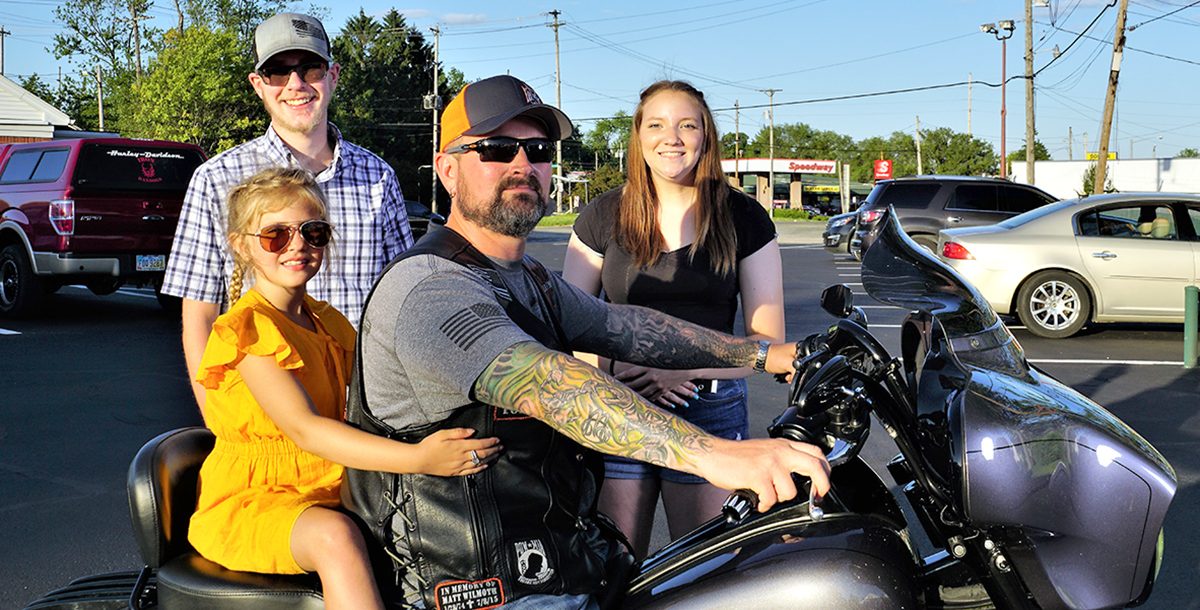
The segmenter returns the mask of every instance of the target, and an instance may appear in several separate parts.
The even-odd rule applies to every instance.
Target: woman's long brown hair
[[[720,163],[720,143],[712,114],[701,92],[687,82],[663,80],[655,83],[643,90],[633,118],[633,127],[629,142],[627,182],[621,194],[617,223],[618,241],[639,267],[645,268],[655,263],[665,248],[665,240],[658,226],[658,202],[651,175],[638,135],[644,116],[645,106],[652,97],[662,92],[678,92],[690,95],[701,109],[704,142],[695,171],[694,184],[697,190],[696,238],[689,248],[689,259],[701,248],[707,248],[715,271],[722,276],[732,273],[736,266],[736,234],[728,203],[731,188],[726,182]]]

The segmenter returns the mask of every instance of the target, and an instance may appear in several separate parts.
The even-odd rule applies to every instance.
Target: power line
[[[1200,0],[1198,0],[1175,10],[1151,19],[1129,27],[1126,31],[1132,31],[1142,26],[1164,18],[1200,4]]]

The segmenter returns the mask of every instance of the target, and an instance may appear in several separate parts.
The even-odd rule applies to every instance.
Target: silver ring
[[[474,465],[478,466],[481,462],[479,457],[475,450],[470,450],[471,459]]]

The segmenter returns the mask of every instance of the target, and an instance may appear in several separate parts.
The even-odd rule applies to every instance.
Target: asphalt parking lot
[[[140,567],[129,521],[124,486],[129,461],[143,442],[168,429],[200,423],[187,386],[179,346],[178,321],[162,314],[151,293],[124,290],[104,298],[69,286],[53,297],[38,316],[27,320],[0,320],[0,360],[6,368],[0,382],[0,567],[0,608],[20,608],[31,599],[78,576]],[[1162,451],[1176,469],[1180,487],[1167,522],[1165,563],[1149,608],[1200,608],[1194,592],[1200,579],[1200,535],[1194,531],[1191,516],[1200,510],[1200,421],[1195,400],[1200,394],[1200,373],[1183,369],[1181,325],[1119,325],[1092,329],[1070,339],[1050,342],[1015,327],[1014,332],[1032,362],[1109,409]],[[784,262],[788,336],[800,338],[833,321],[815,302],[822,287],[843,282],[861,294],[856,263],[847,256],[828,253],[819,246],[820,223],[778,223]],[[752,378],[751,431],[758,436],[785,404],[786,388],[763,377]],[[863,295],[860,300],[885,347],[895,351],[902,311],[875,303]],[[560,269],[569,229],[537,230],[528,251],[554,269]],[[877,462],[894,454],[884,435],[873,435],[867,459]]]

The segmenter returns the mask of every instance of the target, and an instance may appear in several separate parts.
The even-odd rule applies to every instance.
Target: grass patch
[[[562,214],[554,214],[543,217],[537,226],[541,227],[564,226],[573,226],[578,215],[577,213],[564,213]]]
[[[786,208],[782,209],[775,209],[773,218],[776,222],[781,221],[825,221],[828,217],[823,215],[811,213],[802,209],[797,209]]]

